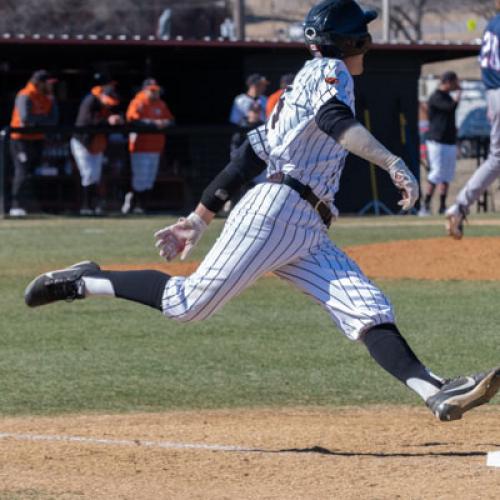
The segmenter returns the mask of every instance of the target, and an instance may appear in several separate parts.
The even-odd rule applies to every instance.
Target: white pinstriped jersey
[[[257,154],[268,162],[268,176],[281,172],[289,174],[303,183],[309,185],[318,197],[328,203],[335,214],[334,199],[348,152],[333,139],[318,128],[315,117],[322,105],[335,96],[354,111],[354,90],[353,79],[343,61],[337,59],[317,58],[307,62],[297,75],[293,83],[283,95],[265,126],[249,133],[250,141]]]
[[[363,333],[375,325],[394,322],[394,314],[389,300],[363,273],[356,264],[330,241],[326,227],[316,210],[294,190],[284,184],[269,182],[258,184],[246,193],[230,213],[222,233],[195,273],[187,277],[172,277],[166,285],[162,305],[163,313],[168,317],[182,322],[207,319],[232,298],[248,287],[259,277],[271,272],[292,284],[322,305],[345,335],[352,340],[359,340]],[[334,209],[333,202],[347,153],[337,142],[319,130],[314,118],[322,105],[335,96],[354,110],[353,80],[342,61],[330,59],[317,59],[307,63],[297,76],[293,87],[287,91],[266,126],[254,130],[248,136],[255,153],[268,163],[268,175],[284,172],[311,186],[317,194]]]

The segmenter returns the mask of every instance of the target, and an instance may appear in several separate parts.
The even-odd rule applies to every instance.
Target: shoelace
[[[69,281],[65,279],[56,278],[49,281],[45,283],[46,286],[54,299],[61,300],[63,299],[69,302],[71,302],[78,298],[78,284],[74,281]]]

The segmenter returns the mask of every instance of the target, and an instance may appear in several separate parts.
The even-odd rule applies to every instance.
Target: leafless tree
[[[477,14],[483,18],[488,19],[492,17],[496,14],[496,3],[500,6],[500,2],[495,2],[495,0],[467,0],[466,3],[470,7],[471,11]]]
[[[182,10],[199,8],[197,12],[215,7],[225,9],[229,4],[229,0],[165,0],[150,0],[144,1],[128,0],[3,0],[0,3],[0,32],[36,33],[43,34],[51,33],[58,34],[66,33],[71,34],[134,34],[147,35],[155,33],[158,19],[163,10],[167,8]]]

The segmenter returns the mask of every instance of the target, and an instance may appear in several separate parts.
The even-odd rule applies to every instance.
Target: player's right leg
[[[382,291],[365,276],[354,261],[332,243],[325,235],[322,244],[314,248],[309,255],[286,265],[275,271],[277,275],[291,282],[308,295],[313,297],[325,308],[342,332],[350,339],[363,342],[373,359],[385,370],[420,396],[436,417],[443,421],[458,420],[465,412],[490,400],[500,390],[500,368],[466,377],[449,380],[442,379],[433,374],[417,357],[397,328],[391,304]]]
[[[448,234],[455,239],[461,239],[463,236],[463,225],[470,208],[500,175],[500,89],[487,91],[488,106],[488,110],[492,126],[490,138],[490,151],[487,159],[472,176],[458,195],[455,202],[446,212],[446,229]]]

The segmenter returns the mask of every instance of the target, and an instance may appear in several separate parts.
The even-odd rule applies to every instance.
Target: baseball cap
[[[270,83],[264,75],[258,73],[254,73],[254,74],[249,75],[246,80],[246,85],[249,87],[256,84],[261,82],[264,83],[268,84]]]
[[[101,72],[103,73],[95,73],[93,77],[94,79],[95,84],[102,86],[109,86],[107,85],[113,86],[117,84],[116,80],[112,78],[110,74],[106,72]]]
[[[290,73],[282,76],[280,80],[280,84],[282,87],[287,86],[292,84],[295,78],[295,74],[291,73]]]
[[[155,78],[148,78],[143,81],[142,85],[142,89],[145,90],[156,90],[158,91],[162,89]]]
[[[42,70],[38,70],[33,73],[30,79],[31,82],[36,83],[47,82],[52,83],[57,82],[57,79],[52,76],[47,70],[41,69]]]
[[[457,80],[458,80],[458,75],[453,71],[446,71],[441,77],[441,81],[442,83],[453,82]]]

